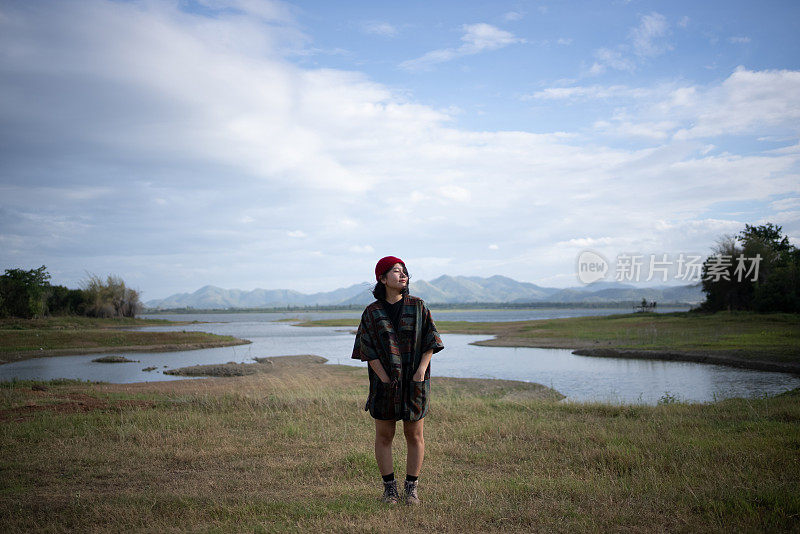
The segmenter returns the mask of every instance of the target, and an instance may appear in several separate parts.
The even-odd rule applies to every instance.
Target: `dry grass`
[[[402,525],[416,531],[663,532],[796,531],[800,514],[800,394],[753,400],[733,399],[710,405],[623,406],[555,402],[548,389],[516,382],[433,378],[431,411],[426,420],[426,457],[420,481],[421,509],[385,508],[377,502],[381,487],[372,450],[373,422],[363,408],[366,392],[365,369],[298,362],[274,365],[272,371],[250,376],[117,385],[77,383],[45,384],[46,391],[33,391],[28,381],[0,388],[0,447],[0,514],[5,532],[31,531],[132,532],[327,531],[384,532]],[[403,476],[405,449],[400,428],[395,443],[396,473]]]

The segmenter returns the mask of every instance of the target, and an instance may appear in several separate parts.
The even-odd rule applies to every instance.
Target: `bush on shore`
[[[138,291],[126,286],[125,282],[118,276],[110,275],[104,280],[96,275],[90,274],[83,284],[83,289],[71,289],[61,285],[54,286],[50,284],[50,275],[43,264],[40,268],[26,271],[22,269],[7,269],[0,277],[0,317],[15,317],[27,319],[52,315],[83,315],[91,317],[135,317],[142,309]]]

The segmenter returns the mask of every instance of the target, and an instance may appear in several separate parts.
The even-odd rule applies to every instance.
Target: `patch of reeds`
[[[107,356],[101,357],[93,359],[92,362],[105,363],[128,363],[141,362],[138,360],[131,360],[124,356],[116,355],[109,355]]]

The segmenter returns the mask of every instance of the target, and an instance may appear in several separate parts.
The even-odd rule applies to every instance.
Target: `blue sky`
[[[612,260],[617,254],[708,254],[720,236],[738,232],[746,224],[777,223],[800,246],[800,64],[800,4],[793,2],[338,2],[229,0],[114,2],[92,0],[77,2],[0,2],[0,268],[48,266],[54,282],[76,287],[87,273],[119,274],[149,300],[211,284],[229,288],[291,288],[306,292],[322,291],[369,280],[376,259],[388,254],[404,257],[415,279],[430,279],[443,274],[490,276],[496,273],[554,288],[576,285],[575,261],[581,250],[593,250]]]

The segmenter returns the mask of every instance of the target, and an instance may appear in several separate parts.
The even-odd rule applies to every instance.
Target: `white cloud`
[[[689,16],[683,16],[677,23],[679,27],[683,28],[687,28],[691,20]]]
[[[679,126],[679,123],[672,121],[650,122],[617,121],[613,122],[603,121],[597,121],[594,125],[596,130],[611,133],[616,136],[627,138],[645,138],[660,141],[668,139],[673,131]]]
[[[632,71],[637,67],[633,60],[626,57],[619,51],[606,48],[602,48],[595,51],[594,54],[596,60],[593,64],[589,71],[590,74],[597,75],[604,73],[608,67],[616,70],[627,71]]]
[[[428,68],[435,64],[452,60],[461,57],[499,49],[512,44],[525,43],[524,39],[516,37],[511,33],[485,23],[478,23],[462,26],[464,33],[461,38],[462,42],[460,47],[439,49],[431,51],[418,58],[401,62],[400,67],[407,70],[420,70]]]
[[[741,135],[770,134],[789,141],[795,140],[800,130],[800,71],[778,70],[751,71],[739,66],[731,75],[720,84],[705,86],[679,86],[672,84],[663,84],[651,87],[631,87],[620,85],[597,85],[545,88],[532,94],[523,96],[523,100],[563,100],[571,102],[585,102],[599,100],[613,101],[616,107],[613,116],[596,121],[593,126],[600,131],[624,137],[649,137],[659,141],[673,136],[678,140],[709,138],[721,135]],[[798,151],[791,146],[770,151],[775,154],[794,154]]]
[[[461,49],[467,53],[476,53],[488,50],[494,50],[511,44],[523,42],[525,41],[508,32],[484,23],[463,26],[465,33],[462,37],[463,44]]]
[[[594,51],[594,61],[587,74],[594,75],[600,75],[610,68],[615,70],[632,72],[636,69],[639,63],[662,54],[674,47],[664,39],[669,34],[669,26],[664,15],[654,12],[650,14],[641,16],[639,25],[629,30],[628,43],[620,44],[613,48],[604,47]]]
[[[750,71],[740,65],[720,86],[711,87],[694,96],[686,102],[683,113],[690,112],[693,117],[692,125],[687,127],[676,133],[676,139],[689,139],[727,134],[762,133],[788,133],[796,137],[800,130],[800,71],[778,70]],[[678,105],[666,106],[666,112],[675,113],[678,109]]]
[[[233,13],[240,16],[245,15],[263,22],[274,23],[289,23],[294,17],[294,13],[295,9],[290,4],[277,0],[199,0],[198,3],[216,14]]]
[[[800,197],[792,197],[778,200],[771,202],[769,206],[773,209],[782,211],[787,210],[794,208],[800,208]]]
[[[633,88],[622,85],[607,86],[595,85],[590,86],[554,87],[544,89],[522,97],[523,100],[535,99],[546,100],[574,100],[615,99],[638,99],[652,95],[653,91],[648,89],[640,88]]]
[[[516,11],[509,11],[504,14],[502,18],[504,20],[509,22],[514,21],[521,20],[524,16],[524,14],[520,12]]]
[[[399,33],[396,27],[386,22],[370,21],[372,22],[365,22],[362,27],[363,31],[368,34],[378,35],[386,37],[395,37]]]
[[[650,14],[642,16],[639,25],[631,30],[630,38],[633,46],[633,50],[636,55],[644,57],[654,57],[672,49],[671,45],[663,40],[668,31],[668,25],[665,17],[658,13],[654,12]]]
[[[733,44],[746,44],[751,42],[750,38],[746,36],[733,36],[728,39],[729,42]]]
[[[369,245],[355,245],[348,248],[352,252],[360,254],[370,254],[374,252],[374,248]]]
[[[764,152],[771,154],[800,155],[800,142],[796,142],[795,144],[779,148],[766,151]],[[768,136],[767,138],[761,138],[758,140],[771,140]]]
[[[430,197],[421,191],[415,190],[410,192],[409,199],[410,203],[418,203],[426,200]]]
[[[441,197],[458,202],[468,202],[471,198],[470,191],[462,187],[451,184],[438,188],[438,192]]]
[[[707,86],[644,88],[592,86],[537,93],[536,99],[630,98],[635,101],[604,120],[633,136],[637,127],[669,132],[671,119],[687,132],[685,141],[668,138],[634,150],[625,144],[606,145],[595,132],[538,134],[522,131],[472,131],[454,126],[448,113],[417,102],[356,72],[302,68],[285,61],[285,40],[295,42],[295,31],[224,12],[212,18],[185,12],[171,3],[55,2],[46,10],[17,4],[11,18],[0,20],[0,49],[14,52],[0,55],[0,117],[13,136],[6,136],[0,186],[0,239],[5,267],[40,265],[45,257],[62,284],[81,279],[85,270],[135,276],[151,298],[212,283],[227,287],[288,287],[315,292],[371,278],[365,255],[398,255],[412,263],[416,279],[428,279],[446,272],[540,278],[575,262],[554,244],[598,236],[645,249],[667,242],[681,248],[707,246],[720,228],[740,229],[742,220],[714,226],[708,213],[717,202],[767,201],[797,190],[798,151],[740,154],[705,150],[708,136],[722,129],[763,135],[784,132],[793,144],[797,136],[797,71],[736,71],[727,81]],[[493,32],[473,31],[461,46],[473,53],[505,46],[516,37],[492,38]],[[490,258],[477,257],[483,242],[497,245]],[[703,221],[701,231],[691,232],[690,221]],[[793,205],[774,207],[790,214]]]
[[[588,237],[584,238],[574,238],[564,241],[558,242],[557,246],[571,247],[575,249],[615,245],[623,247],[627,246],[630,242],[626,239],[612,238],[613,237],[605,236],[607,237],[595,238]]]

